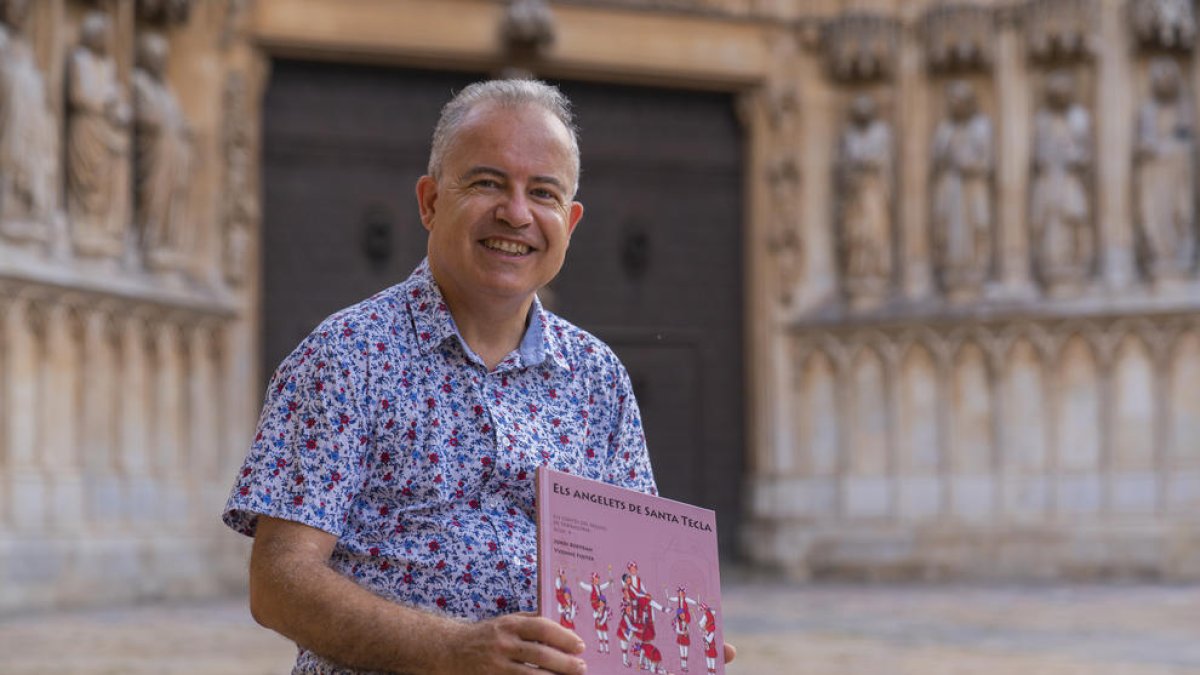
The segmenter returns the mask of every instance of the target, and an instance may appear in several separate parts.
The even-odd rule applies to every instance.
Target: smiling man
[[[295,641],[300,649],[294,673],[349,673],[373,671],[432,674],[584,673],[584,643],[575,632],[536,615],[535,469],[542,465],[645,492],[656,492],[640,420],[627,373],[610,349],[593,336],[543,309],[534,293],[557,275],[584,207],[573,200],[579,176],[579,151],[568,103],[557,89],[535,81],[509,80],[478,83],[465,89],[446,105],[434,133],[428,173],[417,182],[416,195],[423,225],[429,232],[427,258],[407,280],[327,319],[281,364],[268,389],[257,433],[223,515],[228,526],[255,538],[250,565],[251,610],[256,620]]]

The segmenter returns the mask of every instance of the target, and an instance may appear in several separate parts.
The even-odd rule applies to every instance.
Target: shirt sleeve
[[[369,440],[369,421],[362,405],[367,350],[357,348],[354,327],[349,320],[332,318],[321,325],[281,364],[271,381],[258,424],[256,435],[227,503],[222,519],[229,527],[253,537],[259,514],[298,522],[341,536],[353,501],[361,489],[365,474],[363,457]]]
[[[627,371],[613,355],[614,362],[611,377],[612,409],[614,413],[613,427],[610,433],[608,450],[609,466],[607,482],[649,494],[658,494],[646,442],[639,409]]]

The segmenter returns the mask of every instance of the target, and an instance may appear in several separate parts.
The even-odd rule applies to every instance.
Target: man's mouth
[[[489,238],[480,242],[487,248],[508,254],[521,256],[526,255],[533,250],[530,246],[517,242],[494,238]]]

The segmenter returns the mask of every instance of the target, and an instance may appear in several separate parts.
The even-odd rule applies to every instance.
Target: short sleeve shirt
[[[491,372],[463,341],[425,261],[403,282],[328,318],[280,365],[269,387],[253,443],[227,503],[223,519],[233,529],[253,537],[259,514],[300,522],[338,536],[330,566],[380,596],[409,605],[474,620],[516,611],[536,611],[535,469],[543,466],[649,493],[656,492],[638,410],[627,373],[611,350],[595,337],[542,308],[535,298],[522,343]],[[301,649],[296,672],[346,672]]]

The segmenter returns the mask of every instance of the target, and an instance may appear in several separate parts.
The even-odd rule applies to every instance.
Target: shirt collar
[[[552,328],[549,313],[543,307],[539,299],[535,294],[530,312],[531,315],[526,333],[519,348],[522,358],[526,365],[533,365],[549,358],[550,363],[564,370],[571,370],[565,355],[562,335]]]
[[[457,339],[467,354],[478,360],[462,338],[441,292],[433,278],[426,258],[418,266],[405,285],[405,298],[412,318],[414,339],[420,353],[426,355],[441,347],[446,340],[453,338]],[[528,325],[517,350],[522,366],[529,367],[541,364],[548,356],[550,363],[566,370],[570,370],[563,351],[562,339],[550,326],[549,316],[535,294],[530,310]]]

